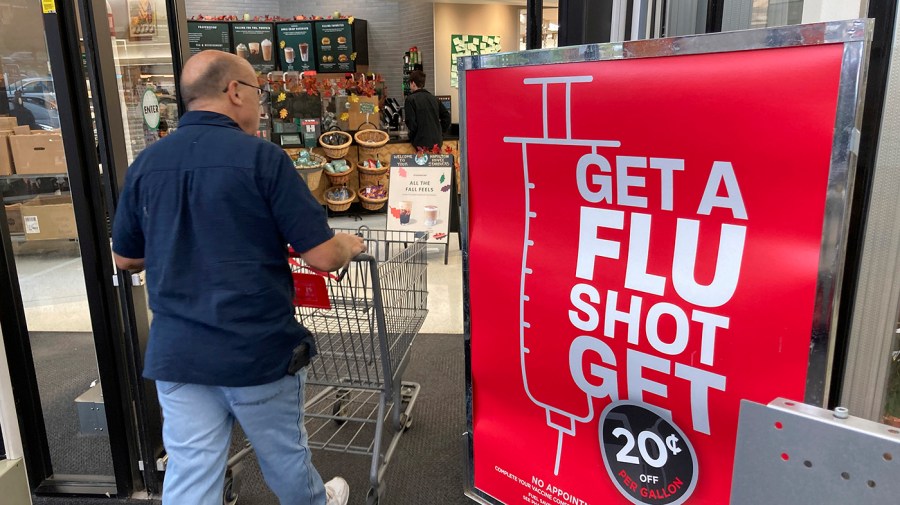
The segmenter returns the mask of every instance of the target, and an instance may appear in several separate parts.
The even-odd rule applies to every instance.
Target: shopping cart
[[[384,494],[383,476],[401,436],[412,424],[411,414],[420,389],[420,384],[402,381],[412,344],[427,315],[427,279],[426,234],[412,232],[363,229],[334,231],[360,234],[367,243],[367,252],[356,257],[347,268],[337,274],[313,273],[322,277],[328,297],[324,301],[311,289],[312,301],[295,300],[297,319],[316,336],[318,355],[309,366],[305,410],[305,424],[312,449],[371,456],[370,483],[366,501],[368,505],[376,505]],[[248,444],[229,460],[226,481],[225,504],[234,504],[237,500],[241,462],[253,449]],[[292,258],[292,269],[295,275],[295,286],[313,271],[298,258]]]

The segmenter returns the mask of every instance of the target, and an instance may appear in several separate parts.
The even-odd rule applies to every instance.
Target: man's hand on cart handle
[[[313,268],[328,272],[338,270],[347,265],[356,256],[368,250],[362,237],[338,232],[334,237],[318,246],[300,254],[304,261]]]

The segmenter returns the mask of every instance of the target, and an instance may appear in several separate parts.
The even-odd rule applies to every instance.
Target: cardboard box
[[[0,130],[11,130],[18,126],[17,122],[15,117],[0,116]]]
[[[21,205],[21,211],[25,236],[27,241],[40,240],[69,239],[77,238],[74,210],[72,203],[59,203],[47,204],[41,203],[53,200],[39,199],[36,204],[33,200]]]
[[[63,174],[67,172],[65,156],[62,138],[58,133],[53,135],[15,135],[8,137],[16,174]]]
[[[15,135],[30,135],[31,131],[29,126],[17,126],[13,128],[13,131]]]
[[[12,205],[6,205],[5,209],[10,234],[20,234],[24,233],[24,227],[21,209],[21,204],[16,204]]]
[[[10,148],[8,138],[13,132],[10,130],[0,130],[0,176],[10,175],[14,174],[14,167]]]

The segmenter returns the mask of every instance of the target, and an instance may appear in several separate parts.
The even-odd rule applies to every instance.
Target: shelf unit
[[[38,174],[16,174],[0,176],[0,180],[5,179],[16,179],[39,178],[66,178],[69,176],[65,173],[42,173]]]
[[[39,196],[70,196],[70,191],[68,187],[68,175],[65,173],[47,173],[45,174],[16,174],[0,176],[0,195],[5,205],[10,205],[27,201]],[[50,187],[44,188],[26,188],[27,191],[10,194],[10,184],[16,181],[31,180],[36,179],[55,179],[56,182]]]

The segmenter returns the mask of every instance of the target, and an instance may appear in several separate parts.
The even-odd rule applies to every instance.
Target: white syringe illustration
[[[529,300],[526,290],[526,277],[535,273],[528,265],[528,251],[535,244],[530,235],[531,220],[537,218],[537,213],[531,209],[531,193],[536,187],[529,177],[527,145],[546,145],[588,147],[591,151],[580,158],[578,166],[591,165],[608,166],[608,162],[596,152],[599,147],[618,147],[622,144],[617,141],[581,139],[572,138],[571,107],[571,84],[592,82],[593,76],[566,76],[568,77],[525,78],[524,85],[542,85],[543,129],[543,137],[504,137],[504,143],[521,143],[524,174],[526,215],[520,291],[520,356],[524,387],[530,400],[546,411],[547,425],[559,431],[554,471],[555,476],[559,474],[563,440],[564,435],[575,436],[575,422],[587,423],[594,418],[593,398],[585,392],[585,409],[581,412],[569,412],[536,398],[529,386],[526,358],[530,351],[526,341],[526,333],[531,327],[526,318],[525,305]],[[549,85],[565,85],[566,138],[554,138],[549,135],[548,97]],[[554,419],[554,414],[559,418],[565,418],[566,422],[562,423]],[[553,338],[549,334],[543,338]]]

